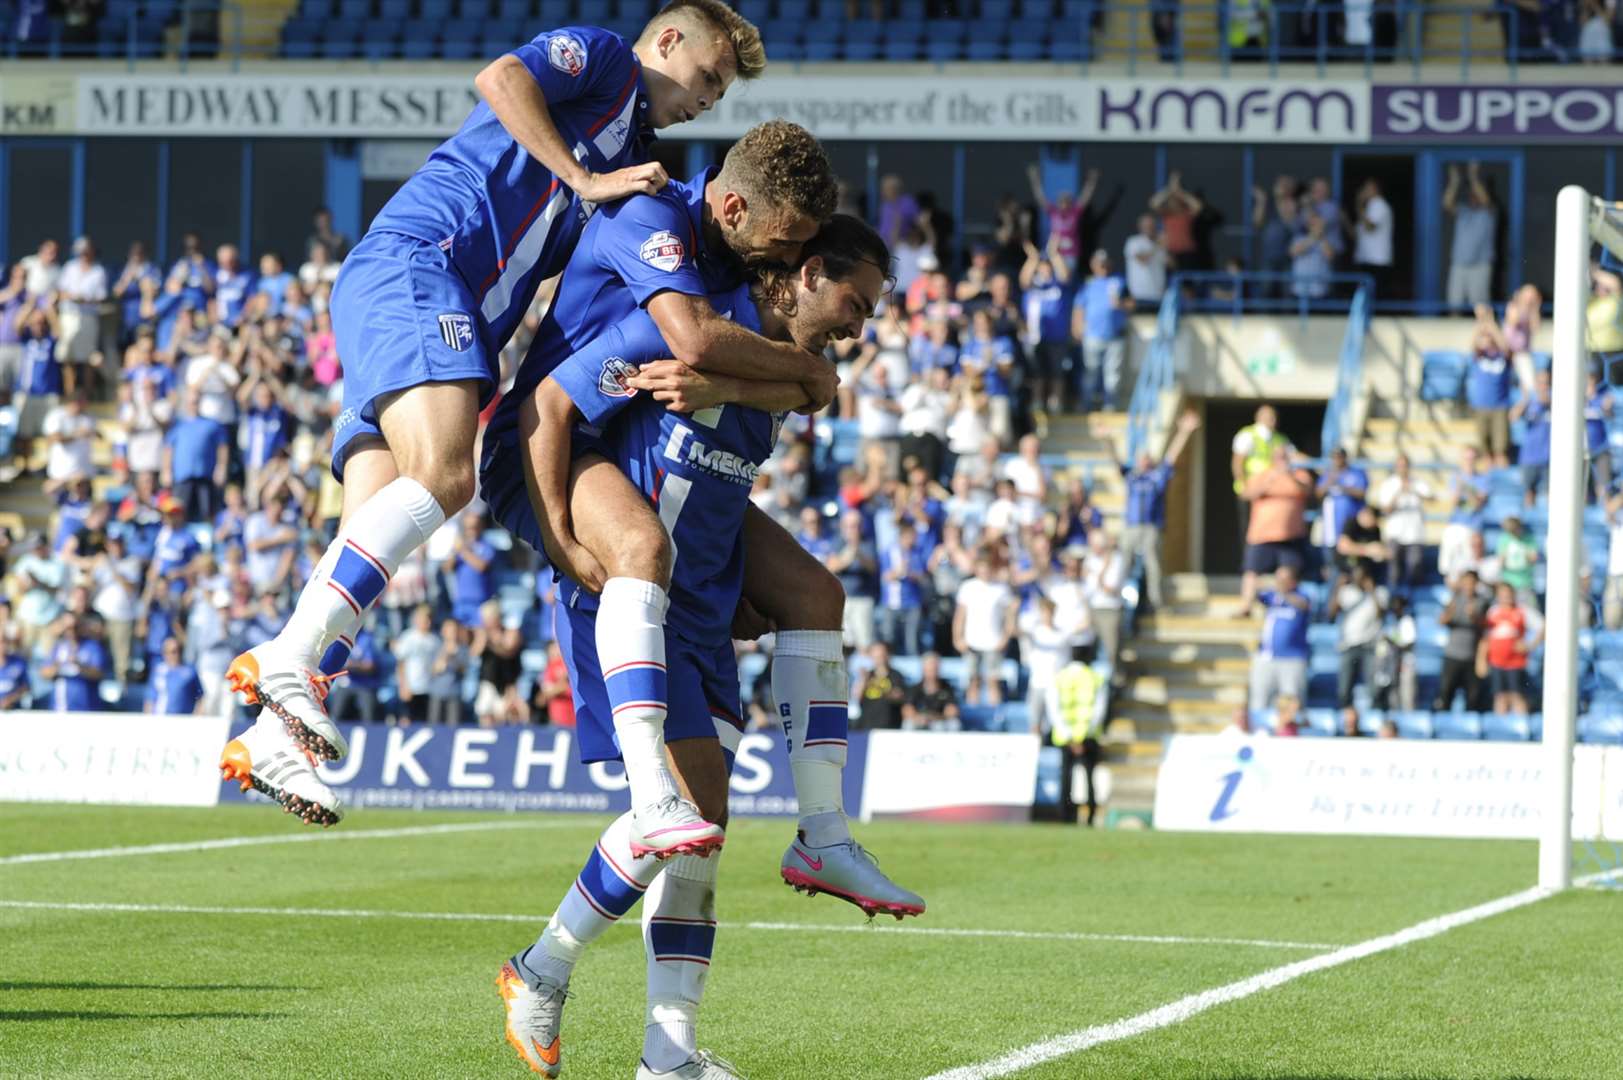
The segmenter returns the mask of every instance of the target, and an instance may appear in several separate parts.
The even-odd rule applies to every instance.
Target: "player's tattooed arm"
[[[627,387],[646,392],[671,411],[688,413],[723,404],[736,404],[772,412],[789,412],[808,407],[812,402],[803,385],[797,382],[757,381],[695,370],[676,360],[660,360],[644,364],[624,382]]]
[[[669,176],[657,162],[634,165],[606,174],[591,173],[575,157],[551,120],[547,98],[524,63],[510,53],[493,61],[476,76],[474,85],[506,130],[517,143],[585,201],[596,203],[610,202],[635,194],[656,194],[666,185]]]
[[[834,369],[820,354],[810,353],[793,344],[773,342],[718,314],[705,297],[665,290],[655,295],[646,307],[675,358],[694,370],[758,381],[787,381],[801,384],[812,406],[821,408],[833,400],[839,381]]]
[[[593,592],[600,591],[608,576],[596,558],[576,539],[569,509],[569,478],[572,461],[571,430],[579,412],[562,386],[549,376],[521,405],[519,413],[520,448],[526,488],[541,528],[544,547],[550,560],[565,574]]]

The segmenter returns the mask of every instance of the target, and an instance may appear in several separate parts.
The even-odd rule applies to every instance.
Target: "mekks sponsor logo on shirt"
[[[556,34],[551,37],[548,44],[548,62],[556,69],[573,77],[578,76],[584,69],[587,59],[587,51],[583,43],[572,35],[564,34]]]
[[[709,447],[693,435],[692,430],[684,425],[677,425],[667,443],[664,456],[672,461],[684,462],[690,467],[704,471],[734,483],[752,485],[758,473],[758,467],[751,461],[733,452]]]
[[[634,396],[636,391],[626,385],[626,380],[637,372],[637,366],[619,357],[605,358],[598,382],[598,390],[606,396],[628,398]]]
[[[650,236],[642,245],[639,251],[640,259],[657,269],[667,272],[672,272],[680,266],[685,256],[685,249],[681,240],[668,230],[662,230]]]

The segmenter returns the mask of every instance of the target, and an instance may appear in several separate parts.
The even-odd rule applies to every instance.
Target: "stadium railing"
[[[1054,5],[1027,0],[1017,17],[1011,4],[981,0],[978,15],[925,18],[921,1],[895,0],[889,19],[846,20],[837,4],[831,17],[783,17],[782,7],[760,2],[749,14],[780,16],[762,19],[772,57],[781,61],[1041,61],[1125,64],[1130,72],[1140,63],[1219,65],[1224,70],[1311,64],[1321,74],[1361,64],[1368,74],[1378,66],[1458,64],[1462,72],[1487,64],[1508,66],[1512,79],[1520,63],[1577,62],[1577,23],[1528,13],[1509,3],[1479,6],[1402,2],[1374,9],[1369,43],[1345,45],[1342,7],[1305,1],[1275,3],[1260,15],[1262,33],[1239,45],[1230,40],[1229,3],[1152,0],[1108,4],[1095,0],[1060,0]],[[60,18],[47,19],[40,39],[0,43],[0,57],[156,60],[297,58],[378,61],[393,59],[472,59],[496,55],[549,25],[570,22],[575,16],[546,4],[509,0],[457,5],[464,17],[442,19],[438,0],[304,0],[290,16],[217,0],[108,0],[106,12],[83,41],[66,34]],[[614,19],[611,29],[634,35],[642,18]],[[1498,23],[1498,33],[1477,33],[1475,23]],[[1158,42],[1154,26],[1159,18],[1167,31]],[[0,16],[14,6],[0,0]]]

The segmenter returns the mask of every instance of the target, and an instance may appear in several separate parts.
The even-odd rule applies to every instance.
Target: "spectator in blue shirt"
[[[23,414],[21,436],[31,438],[40,434],[42,416],[54,405],[53,399],[63,392],[62,366],[58,360],[57,318],[53,309],[42,306],[25,306],[19,310],[15,327],[21,351],[20,360],[19,388],[24,396],[20,409]],[[41,399],[33,411],[27,408],[27,398]]]
[[[224,488],[223,499],[224,504],[213,520],[213,539],[215,548],[243,547],[245,529],[249,514],[241,486],[231,483]]]
[[[1026,344],[1035,383],[1032,400],[1034,406],[1054,414],[1062,410],[1064,379],[1072,364],[1073,341],[1068,291],[1069,275],[1063,259],[1045,258],[1029,240],[1025,243],[1026,259],[1019,272],[1026,336]]]
[[[0,711],[8,711],[26,708],[30,702],[31,694],[27,655],[10,651],[9,639],[4,633],[0,633]]]
[[[180,642],[175,637],[167,637],[162,644],[161,658],[149,673],[144,708],[147,713],[162,715],[190,715],[196,712],[203,697],[203,688],[195,668],[183,660]]]
[[[1490,310],[1484,306],[1478,310],[1473,346],[1473,357],[1466,381],[1466,399],[1474,417],[1478,443],[1492,458],[1496,468],[1508,467],[1510,445],[1509,414],[1516,377],[1510,354]]]
[[[256,276],[242,266],[236,245],[224,244],[219,246],[216,253],[217,265],[214,296],[215,304],[214,322],[235,328],[243,318],[244,310],[255,288]]]
[[[1525,505],[1530,509],[1534,507],[1538,498],[1547,488],[1551,449],[1551,374],[1549,370],[1536,372],[1533,393],[1523,398],[1510,412],[1510,420],[1522,419],[1526,425],[1519,453],[1518,463],[1522,474]]]
[[[801,547],[822,563],[836,550],[837,540],[826,533],[822,514],[816,507],[808,505],[802,508],[799,515],[800,529],[796,537]]]
[[[1320,521],[1320,545],[1324,552],[1324,566],[1332,567],[1338,541],[1348,522],[1353,520],[1364,503],[1368,488],[1368,477],[1364,471],[1350,466],[1345,448],[1337,447],[1331,452],[1330,465],[1317,484],[1317,496],[1321,500]]]
[[[1597,369],[1591,366],[1587,378],[1585,413],[1586,443],[1591,466],[1594,496],[1597,505],[1605,506],[1610,491],[1612,472],[1612,463],[1609,445],[1609,424],[1614,412],[1614,396]]]
[[[240,417],[238,441],[242,451],[242,463],[246,476],[247,490],[258,502],[261,474],[277,453],[289,445],[294,431],[294,422],[291,416],[277,401],[276,386],[263,375],[255,364],[251,368],[245,386],[238,391],[239,400],[247,404]]]
[[[41,674],[52,682],[50,694],[50,710],[60,712],[96,711],[99,707],[98,684],[110,665],[110,659],[101,643],[85,632],[79,617],[69,614],[62,618],[60,635],[50,650],[48,662],[41,669]]]
[[[881,579],[881,602],[876,612],[876,629],[878,638],[902,655],[915,656],[921,653],[920,639],[930,551],[920,539],[914,521],[904,517],[897,525],[895,542],[881,552],[879,563]]]
[[[183,235],[181,257],[173,264],[168,275],[168,282],[171,286],[178,285],[181,296],[189,306],[198,310],[205,310],[215,291],[215,267],[203,253],[201,237],[196,232],[188,232]]]
[[[925,320],[924,333],[911,337],[908,348],[909,364],[914,376],[924,375],[937,368],[945,369],[950,374],[956,374],[959,368],[960,350],[951,340],[951,322],[943,316],[934,315]]]
[[[959,350],[960,364],[967,373],[981,372],[983,376],[983,389],[990,401],[989,431],[1000,444],[1008,445],[1012,434],[1012,398],[1017,388],[1016,345],[1011,338],[996,335],[990,311],[984,307],[975,310],[971,318],[970,330],[961,343]]]
[[[844,630],[846,644],[861,652],[875,641],[875,611],[879,596],[878,573],[878,557],[874,544],[865,535],[863,515],[859,510],[847,510],[840,517],[838,537],[824,560],[825,565],[839,580],[846,595]]]
[[[1305,700],[1307,687],[1307,668],[1309,656],[1308,629],[1310,621],[1310,602],[1298,589],[1298,574],[1292,566],[1282,565],[1275,571],[1275,589],[1260,592],[1258,598],[1264,610],[1264,620],[1259,646],[1252,663],[1248,706],[1255,710],[1271,708],[1276,696]]]
[[[327,702],[329,713],[335,721],[350,719],[351,705],[360,722],[375,723],[380,717],[378,693],[383,684],[385,674],[376,638],[369,626],[363,626],[356,635],[355,644],[346,663],[346,677],[333,683]]]
[[[170,428],[165,437],[163,480],[179,501],[188,521],[210,521],[219,508],[221,491],[226,481],[229,456],[229,438],[225,427],[218,422],[199,415],[201,392],[196,386],[187,390],[185,415]]]
[[[1080,287],[1073,305],[1072,334],[1082,342],[1083,369],[1078,394],[1080,411],[1087,412],[1094,409],[1113,410],[1117,407],[1117,392],[1125,359],[1128,318],[1135,305],[1122,277],[1113,273],[1109,253],[1099,249],[1090,260],[1090,276]]]
[[[281,258],[277,253],[267,252],[261,256],[259,264],[259,275],[255,292],[265,297],[265,315],[281,315],[290,285],[294,284],[293,275],[285,271]]]
[[[1304,211],[1292,237],[1290,248],[1292,284],[1292,294],[1300,299],[1311,300],[1322,299],[1329,294],[1335,248],[1328,234],[1334,223],[1328,222],[1312,209]]]
[[[130,245],[126,263],[111,290],[111,296],[120,304],[121,322],[120,344],[128,344],[133,340],[136,327],[143,322],[141,310],[144,281],[149,283],[154,292],[161,288],[162,277],[158,269],[149,259],[144,244],[137,242]]]
[[[1120,549],[1130,568],[1135,557],[1143,560],[1147,598],[1151,607],[1158,609],[1163,605],[1161,551],[1161,539],[1165,523],[1165,496],[1177,462],[1192,435],[1200,426],[1199,416],[1192,410],[1184,413],[1179,419],[1175,433],[1159,463],[1147,452],[1141,452],[1131,467],[1117,458],[1114,439],[1107,440],[1112,455],[1124,479],[1127,497]]]
[[[494,595],[494,571],[495,549],[483,539],[484,523],[481,514],[469,513],[463,516],[459,535],[455,547],[445,563],[445,572],[452,577],[452,615],[465,626],[475,630],[480,624],[479,607]]]

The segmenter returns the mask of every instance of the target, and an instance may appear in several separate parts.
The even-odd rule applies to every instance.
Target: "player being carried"
[[[633,311],[556,367],[534,394],[539,421],[534,442],[540,487],[567,487],[573,458],[576,480],[567,503],[580,538],[590,546],[600,530],[648,520],[646,542],[671,560],[668,613],[662,636],[668,706],[662,734],[677,779],[709,823],[725,826],[731,763],[743,732],[732,626],[745,584],[745,532],[755,469],[772,454],[784,413],[811,403],[799,383],[692,378],[664,359],[671,351],[647,311]],[[731,1067],[696,1049],[695,1027],[716,933],[714,894],[720,853],[659,860],[639,858],[634,816],[627,812],[605,831],[538,941],[504,964],[497,983],[507,1004],[507,1039],[534,1070],[556,1077],[561,1065],[561,1013],[573,967],[587,946],[647,894],[643,912],[648,984],[647,1026],[639,1078],[733,1078]],[[819,352],[833,338],[856,337],[888,284],[889,253],[877,233],[856,218],[835,215],[804,248],[799,270],[764,269],[711,293],[707,302],[748,329]],[[564,580],[557,630],[575,697],[579,746],[588,763],[619,757],[613,673],[600,662],[602,615],[579,583]],[[821,851],[796,842],[782,871],[793,882],[823,861]],[[510,441],[486,458],[483,472],[519,473],[520,447]],[[637,504],[605,512],[586,489],[623,486]],[[505,519],[533,544],[540,538],[539,523],[508,504]],[[901,916],[923,911],[923,902],[909,895],[875,907]],[[616,485],[582,483],[595,470],[613,470]],[[581,250],[603,241],[588,233]]]
[[[647,25],[634,47],[614,33],[586,26],[547,31],[486,67],[474,81],[484,101],[389,201],[345,262],[332,298],[333,321],[344,372],[344,407],[336,422],[331,467],[344,485],[343,522],[280,634],[236,658],[227,675],[232,688],[266,709],[254,727],[226,746],[220,766],[227,777],[255,786],[310,823],[333,824],[341,814],[336,796],[316,775],[306,755],[337,761],[347,752],[347,743],[324,709],[326,682],[342,670],[361,621],[403,559],[474,496],[473,452],[479,412],[495,393],[498,357],[529,305],[540,281],[559,273],[595,208],[631,194],[659,192],[669,177],[646,153],[650,130],[684,122],[713,107],[735,78],[753,78],[765,68],[764,50],[757,30],[720,0],[672,0]]]
[[[722,846],[725,829],[681,796],[666,759],[668,667],[664,634],[673,559],[702,558],[709,539],[684,545],[681,539],[707,511],[688,504],[690,485],[678,479],[660,491],[656,509],[640,478],[597,456],[571,460],[566,411],[543,416],[537,388],[555,365],[643,310],[657,327],[680,378],[720,391],[714,398],[756,405],[761,383],[799,383],[802,409],[819,408],[831,393],[826,383],[806,384],[797,365],[743,364],[720,376],[691,343],[701,327],[714,325],[725,348],[756,357],[769,345],[812,360],[820,377],[832,377],[832,364],[795,344],[770,342],[709,302],[743,284],[746,265],[798,266],[802,247],[834,212],[835,181],[825,151],[804,128],[778,119],[752,128],[730,149],[723,165],[651,197],[638,196],[601,211],[589,226],[562,277],[555,302],[485,437],[480,486],[495,519],[536,548],[589,593],[572,602],[596,606],[595,643],[631,795],[630,846],[638,856],[695,853]],[[785,854],[785,876],[802,887],[838,895],[868,909],[910,912],[922,906],[915,895],[893,884],[852,838],[843,808],[842,782],[847,750],[847,682],[841,638],[844,592],[836,578],[767,515],[747,504],[743,516],[743,612],[776,629],[771,686],[785,730],[801,817],[797,837]],[[735,613],[702,610],[708,598],[692,597],[670,610],[678,630],[695,618],[708,626]],[[703,421],[684,453],[704,454]]]

